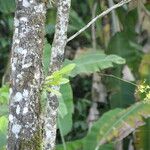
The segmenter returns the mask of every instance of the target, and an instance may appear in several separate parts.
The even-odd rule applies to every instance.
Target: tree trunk
[[[57,71],[61,68],[64,58],[64,54],[65,48],[67,41],[67,31],[68,27],[69,17],[70,6],[71,0],[58,0],[57,3],[57,23],[55,29],[55,34],[52,46],[52,51],[50,65],[49,74],[54,73],[52,72]],[[54,150],[55,148],[55,144],[57,124],[57,114],[58,104],[58,100],[57,96],[52,93],[50,93],[49,92],[48,97],[46,112],[44,119],[44,150]],[[59,86],[54,86],[50,88],[53,88],[59,90]]]
[[[9,116],[9,122],[8,141],[7,150],[38,150],[42,149],[41,142],[42,144],[42,131],[40,115],[41,111],[40,106],[40,96],[41,82],[43,77],[42,68],[42,57],[44,37],[44,32],[45,14],[46,12],[44,3],[40,3],[39,0],[16,0],[16,11],[14,20],[14,24],[15,28],[12,47],[11,62],[11,84],[10,93]]]

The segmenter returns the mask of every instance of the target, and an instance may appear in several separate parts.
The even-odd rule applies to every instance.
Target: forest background
[[[147,119],[150,113],[149,105],[141,103],[149,93],[150,75],[150,2],[145,0],[133,0],[128,4],[126,4],[119,8],[113,11],[98,20],[90,27],[75,38],[67,43],[65,54],[66,62],[76,63],[76,67],[70,76],[70,83],[61,86],[61,96],[59,107],[57,139],[56,141],[58,150],[78,150],[82,149],[89,150],[93,150],[99,146],[99,142],[102,143],[100,150],[128,150],[132,148],[136,150],[150,150],[150,119]],[[0,149],[4,149],[6,144],[6,140],[8,117],[8,87],[9,83],[11,46],[12,42],[13,28],[13,21],[15,9],[15,0],[0,0],[0,82],[1,86],[0,93]],[[118,0],[73,0],[71,6],[70,18],[68,36],[69,37],[78,31],[88,23],[92,19],[96,16],[119,2]],[[45,43],[43,61],[45,73],[48,69],[51,45],[55,29],[56,17],[56,7],[54,6],[47,10]],[[141,92],[140,89],[143,85],[145,92]],[[43,99],[45,98],[43,94]]]

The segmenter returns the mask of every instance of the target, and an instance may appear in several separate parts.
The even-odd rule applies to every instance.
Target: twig
[[[124,79],[118,77],[111,74],[99,73],[99,75],[104,76],[111,77],[124,82],[128,83],[137,87],[138,87],[138,85],[134,83]]]
[[[132,0],[122,0],[122,1],[115,5],[111,7],[105,11],[98,15],[93,19],[84,27],[81,29],[76,33],[69,38],[68,38],[67,42],[71,41],[72,40],[84,31],[89,27],[96,21],[98,21],[96,20],[106,15],[111,12],[111,11],[124,5],[125,4],[130,2]]]

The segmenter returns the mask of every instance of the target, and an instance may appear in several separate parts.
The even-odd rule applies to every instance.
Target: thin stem
[[[127,83],[131,84],[137,87],[138,87],[138,85],[134,83],[124,79],[118,77],[111,74],[107,75],[109,74],[99,73],[101,76],[105,76],[114,78],[118,80],[120,80]]]
[[[72,40],[84,31],[88,28],[95,22],[98,21],[96,20],[106,15],[111,12],[111,11],[124,5],[125,4],[130,2],[132,0],[122,0],[122,1],[115,5],[111,7],[105,11],[98,15],[93,19],[84,27],[81,29],[76,33],[69,38],[68,38],[67,42],[71,41]]]

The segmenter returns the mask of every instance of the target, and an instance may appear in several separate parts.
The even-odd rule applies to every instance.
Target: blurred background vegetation
[[[89,140],[92,136],[88,138],[89,145],[83,148],[81,143],[83,142],[84,138],[91,129],[93,123],[99,119],[107,111],[115,109],[115,110],[129,107],[136,102],[140,100],[139,95],[135,92],[136,88],[134,85],[115,78],[111,76],[105,76],[110,74],[128,81],[138,84],[142,83],[144,79],[148,85],[150,82],[150,0],[133,0],[128,4],[114,11],[100,19],[83,33],[68,43],[66,47],[65,57],[70,60],[79,59],[82,55],[86,55],[88,51],[93,52],[99,51],[100,53],[104,53],[108,55],[114,54],[123,57],[126,61],[126,65],[113,65],[113,68],[106,69],[102,72],[103,76],[96,72],[91,73],[89,67],[84,74],[77,73],[76,77],[70,78],[70,84],[61,87],[61,91],[63,94],[63,99],[64,103],[62,103],[60,111],[62,112],[58,122],[59,129],[57,138],[58,150],[64,149],[71,150],[78,150],[83,149],[88,150],[94,150],[92,146],[99,135],[93,132],[93,135],[97,138]],[[0,86],[5,85],[9,82],[11,45],[13,32],[13,21],[15,9],[15,0],[0,0]],[[70,21],[68,33],[68,38],[87,24],[90,20],[103,11],[116,4],[120,0],[72,0],[72,6],[70,14]],[[146,119],[147,124],[139,128],[133,133],[129,134],[125,139],[120,142],[110,142],[101,147],[100,150],[129,150],[133,149],[138,150],[150,150],[150,119]],[[50,9],[49,8],[47,13],[45,43],[44,54],[43,61],[45,65],[45,71],[47,70],[49,62],[50,50],[54,32],[56,15],[56,9],[55,6]],[[6,140],[4,136],[6,132],[4,129],[8,121],[1,117],[8,112],[6,104],[8,103],[8,88],[5,86],[0,90],[0,118],[0,146],[5,144]],[[67,143],[67,141],[73,141],[78,140],[72,143]],[[94,129],[98,132],[101,129]]]

